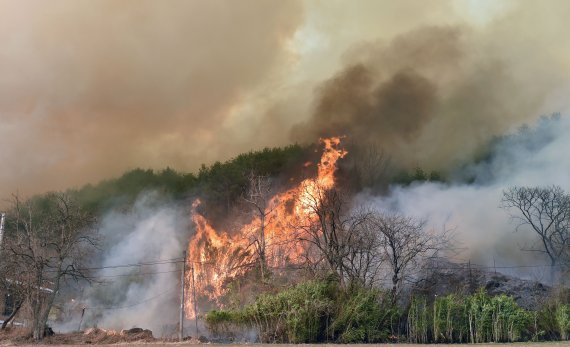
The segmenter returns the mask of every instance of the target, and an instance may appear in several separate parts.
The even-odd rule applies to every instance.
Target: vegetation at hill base
[[[570,313],[570,303],[557,300],[552,300],[538,311],[526,310],[517,305],[513,298],[506,295],[490,296],[482,289],[472,294],[453,294],[432,298],[421,296],[410,297],[407,303],[394,304],[390,299],[390,293],[378,288],[356,286],[342,289],[335,280],[316,280],[302,283],[273,294],[262,294],[252,303],[241,308],[209,311],[204,317],[208,329],[216,336],[238,336],[251,328],[259,333],[260,342],[283,343],[367,343],[390,342],[429,343],[473,343],[560,340],[568,340]]]

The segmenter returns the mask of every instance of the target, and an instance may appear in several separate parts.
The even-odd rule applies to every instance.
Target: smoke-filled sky
[[[173,1],[0,0],[0,159],[2,163],[0,197],[16,191],[27,194],[76,186],[118,175],[130,168],[141,167],[195,170],[200,164],[231,157],[243,151],[298,141],[312,141],[318,136],[337,133],[381,142],[402,164],[442,167],[469,157],[489,137],[548,112],[565,111],[570,72],[570,41],[566,39],[569,1],[500,1],[496,0],[432,1],[252,1]]]

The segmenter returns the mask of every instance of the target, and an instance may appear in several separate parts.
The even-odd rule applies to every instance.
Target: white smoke
[[[168,337],[176,332],[179,314],[180,296],[180,275],[182,254],[188,242],[190,230],[188,212],[184,207],[165,203],[158,198],[156,194],[146,194],[139,198],[131,211],[112,211],[102,218],[100,230],[103,239],[102,256],[93,267],[101,268],[95,274],[97,281],[102,281],[85,287],[82,298],[73,301],[76,305],[68,323],[61,326],[55,326],[58,331],[77,330],[81,319],[81,308],[86,307],[81,330],[96,326],[101,328],[118,330],[139,327],[152,330],[154,335]],[[114,267],[118,265],[152,263],[151,265]]]
[[[570,119],[566,117],[542,117],[535,126],[517,129],[511,134],[497,140],[489,156],[486,160],[463,169],[458,173],[452,183],[416,183],[406,187],[400,186],[392,186],[387,197],[379,197],[364,193],[359,196],[359,200],[373,205],[379,208],[398,212],[427,220],[430,226],[436,230],[453,229],[459,242],[459,246],[465,248],[457,256],[457,261],[468,261],[487,266],[501,266],[547,264],[546,259],[537,254],[520,250],[535,242],[535,237],[530,230],[521,230],[515,233],[516,224],[511,220],[508,212],[500,207],[503,189],[516,185],[535,186],[558,185],[570,193],[570,157],[567,152],[570,148]],[[537,279],[544,279],[540,268],[503,270],[503,271]]]

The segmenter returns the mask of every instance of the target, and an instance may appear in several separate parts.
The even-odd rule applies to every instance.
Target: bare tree
[[[24,279],[27,275],[13,260],[8,257],[6,253],[2,254],[2,251],[0,247],[0,259],[3,259],[0,263],[0,286],[1,292],[5,293],[11,300],[5,304],[10,306],[6,307],[8,312],[11,312],[8,317],[4,319],[4,321],[0,327],[0,330],[5,329],[13,320],[19,312],[22,307],[26,297],[26,287],[22,285]]]
[[[426,221],[398,214],[390,214],[382,213],[377,211],[374,215],[374,224],[381,238],[380,242],[386,262],[390,265],[391,278],[392,286],[391,290],[393,303],[396,301],[403,282],[410,274],[410,270],[419,268],[421,263],[431,258],[439,256],[439,253],[449,248],[450,242],[450,235],[445,231],[438,234],[425,229]]]
[[[550,261],[550,279],[554,283],[557,267],[568,260],[570,255],[570,196],[560,186],[536,187],[519,187],[515,186],[503,191],[502,206],[511,212],[511,217],[517,222],[516,231],[523,227],[529,227],[538,237],[538,244],[523,249],[528,251],[544,253]]]
[[[391,169],[391,159],[381,147],[379,143],[373,141],[355,142],[353,141],[347,145],[352,148],[352,155],[349,159],[350,165],[350,174],[359,190],[363,188],[369,188],[374,192],[378,192],[386,188]]]
[[[357,282],[366,286],[372,286],[378,284],[377,282],[380,278],[382,266],[386,258],[382,255],[381,242],[382,240],[375,227],[373,215],[374,213],[370,208],[360,206],[351,212],[351,218],[359,222],[356,228],[352,229],[354,234],[351,241],[347,246],[347,255],[343,261],[344,266],[349,279],[353,282]]]
[[[94,228],[94,219],[88,214],[82,211],[76,203],[66,194],[51,193],[39,198],[22,202],[18,196],[13,197],[11,210],[7,218],[7,231],[3,251],[3,255],[7,261],[22,274],[17,280],[17,284],[32,308],[32,336],[38,341],[43,338],[48,316],[58,294],[63,280],[70,279],[89,279],[83,265],[87,252],[96,245],[96,236]]]
[[[267,250],[266,227],[268,219],[276,206],[271,206],[271,199],[274,194],[274,192],[270,176],[257,175],[252,172],[248,177],[248,188],[246,192],[243,196],[243,200],[249,204],[253,209],[254,215],[258,218],[259,224],[257,227],[257,231],[249,235],[250,246],[253,246],[260,269],[261,279],[265,281],[267,273]]]
[[[352,209],[348,202],[348,198],[339,190],[335,188],[327,189],[311,184],[304,187],[301,204],[308,217],[300,221],[295,227],[299,231],[297,239],[308,244],[312,249],[316,249],[316,253],[310,261],[315,265],[324,263],[329,270],[337,274],[342,285],[357,283],[367,285],[373,283],[382,259],[377,254],[378,245],[376,236],[368,223],[370,214],[366,208]]]

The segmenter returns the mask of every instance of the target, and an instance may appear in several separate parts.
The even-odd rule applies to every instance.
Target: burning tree
[[[274,194],[270,177],[262,175],[256,175],[252,172],[248,177],[249,184],[247,190],[242,199],[252,207],[257,223],[253,227],[256,229],[246,235],[250,244],[245,248],[253,247],[256,255],[256,261],[259,265],[262,282],[265,281],[267,273],[267,256],[266,251],[267,247],[266,232],[267,220],[271,215],[276,207],[271,201]]]
[[[303,207],[306,211],[308,218],[300,220],[296,227],[299,240],[308,244],[307,250],[315,249],[317,251],[307,254],[307,264],[317,270],[324,262],[326,270],[331,271],[337,275],[342,285],[357,284],[370,285],[376,280],[382,259],[379,249],[379,239],[370,224],[372,215],[365,207],[351,211],[348,198],[343,192],[336,188],[326,188],[321,186],[309,185],[304,188],[305,193],[301,195]]]
[[[190,265],[194,266],[196,274],[196,286],[199,293],[206,296],[212,301],[217,302],[224,292],[224,284],[233,278],[243,275],[251,268],[251,264],[261,263],[267,269],[279,269],[292,265],[300,265],[304,263],[305,248],[296,240],[296,236],[291,227],[313,217],[303,202],[311,198],[306,194],[314,187],[329,189],[335,185],[334,175],[337,161],[345,156],[347,152],[340,148],[340,138],[322,139],[324,149],[315,178],[307,178],[299,184],[279,193],[272,193],[268,178],[252,176],[250,182],[250,191],[244,196],[256,212],[251,222],[229,230],[216,230],[211,224],[198,210],[201,200],[196,200],[193,205],[192,219],[196,227],[195,232],[189,243],[188,252]],[[186,299],[187,305],[192,305],[192,297],[187,295]],[[253,258],[247,251],[253,246],[255,250]]]
[[[74,201],[66,194],[51,193],[42,197],[23,202],[17,195],[13,197],[10,211],[7,217],[7,231],[2,250],[3,261],[16,277],[12,281],[21,299],[27,301],[32,309],[32,336],[38,341],[43,338],[48,316],[58,294],[62,281],[68,279],[89,279],[83,265],[88,251],[96,245],[96,236],[93,229],[95,219],[82,211]]]

